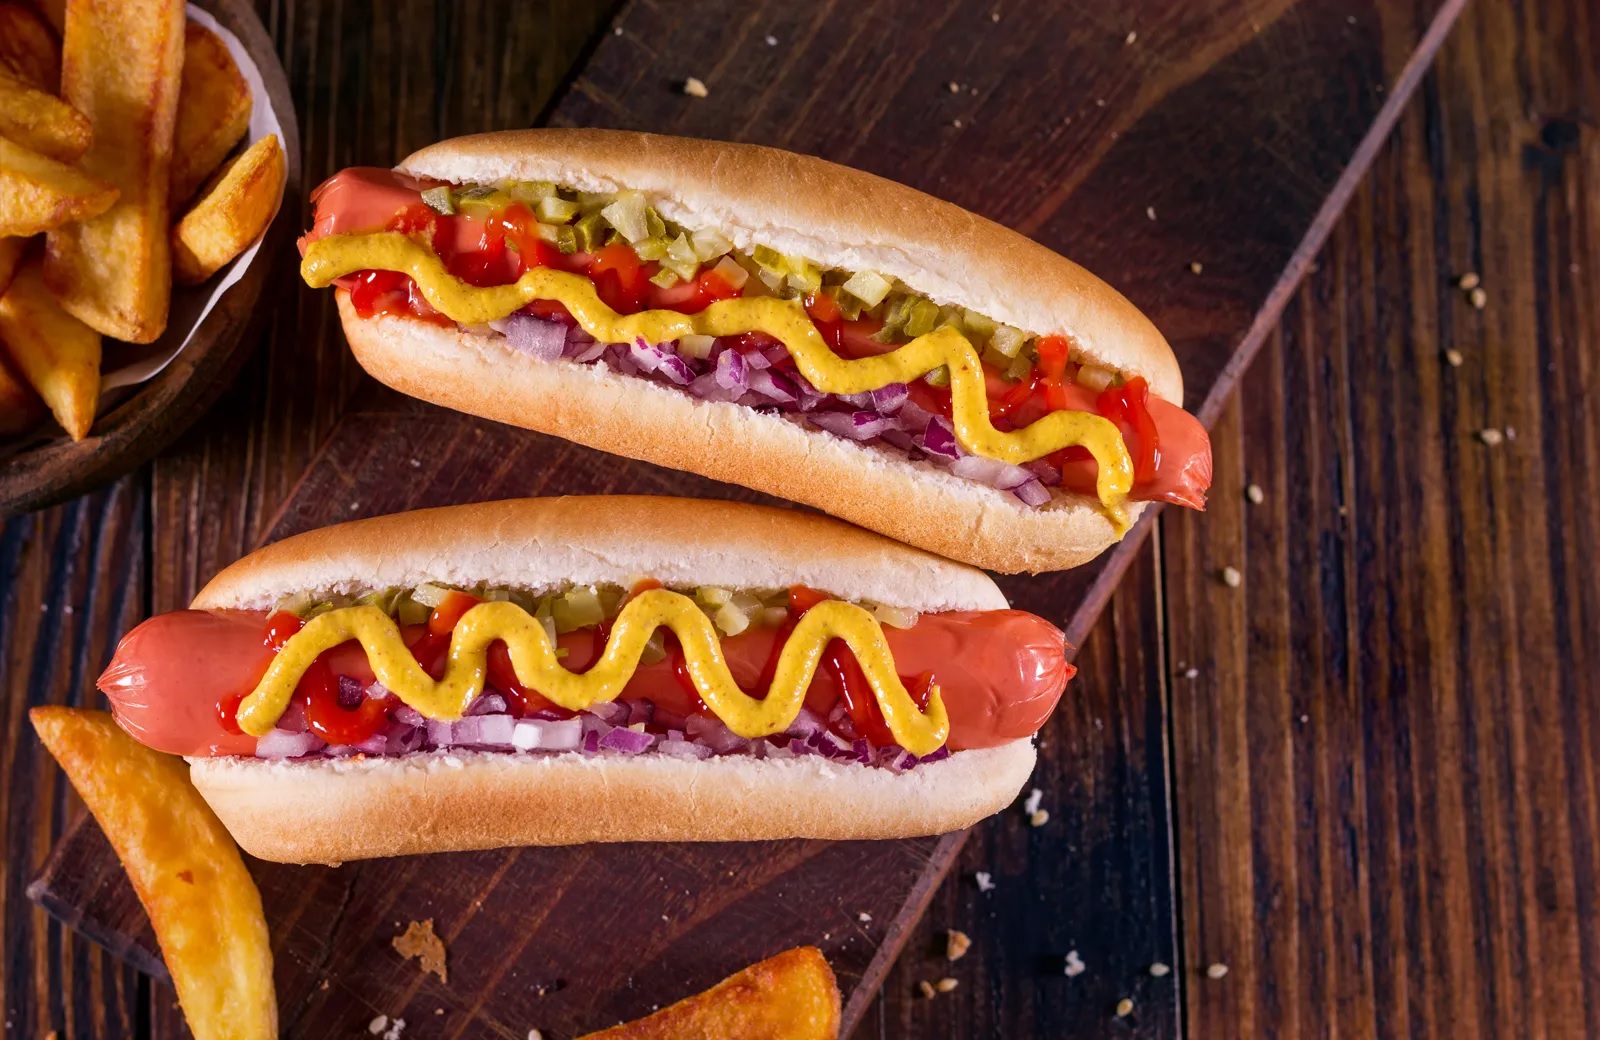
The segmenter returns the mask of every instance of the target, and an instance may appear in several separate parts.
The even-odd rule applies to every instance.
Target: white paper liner
[[[196,331],[226,291],[240,279],[261,248],[259,239],[204,285],[191,288],[174,286],[167,329],[155,342],[146,345],[108,344],[108,353],[115,353],[118,365],[102,372],[101,393],[147,381],[159,373],[189,345]],[[252,110],[245,139],[246,146],[274,133],[288,151],[279,117],[273,109],[259,69],[238,39],[207,12],[191,4],[187,9],[187,17],[218,35],[234,58],[251,92]]]

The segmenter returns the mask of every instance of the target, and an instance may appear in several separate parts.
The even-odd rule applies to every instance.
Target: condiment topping
[[[718,633],[707,615],[686,595],[659,588],[640,592],[628,601],[614,620],[600,657],[580,675],[563,668],[545,627],[521,607],[506,601],[483,602],[464,612],[453,629],[443,676],[435,681],[417,662],[394,620],[375,605],[344,607],[314,617],[284,643],[254,690],[241,702],[237,723],[248,735],[265,736],[284,713],[301,679],[323,653],[352,640],[359,642],[378,681],[407,705],[431,719],[458,720],[486,684],[491,644],[503,640],[517,681],[565,709],[574,711],[617,698],[635,671],[653,633],[662,626],[670,629],[680,645],[687,674],[700,698],[735,734],[751,739],[781,733],[795,720],[828,645],[836,639],[849,646],[896,742],[914,755],[928,755],[946,743],[950,722],[937,684],[929,688],[924,714],[896,673],[894,658],[876,619],[864,608],[839,600],[820,601],[801,614],[777,658],[770,685],[762,697],[751,696],[738,687],[722,654]]]
[[[991,420],[984,369],[970,341],[952,326],[941,326],[885,353],[848,360],[833,352],[800,302],[772,297],[722,299],[693,314],[657,309],[623,316],[602,301],[593,282],[582,276],[542,266],[529,268],[512,284],[478,287],[452,275],[434,251],[402,232],[391,231],[360,234],[333,234],[307,243],[301,269],[304,280],[316,289],[362,271],[380,270],[404,273],[415,282],[430,306],[459,324],[476,325],[502,319],[535,301],[558,301],[588,334],[603,342],[674,342],[691,335],[732,336],[759,331],[783,343],[801,372],[820,392],[843,395],[864,393],[942,370],[948,372],[953,424],[958,442],[970,452],[1012,464],[1023,464],[1075,445],[1086,449],[1097,463],[1096,496],[1114,522],[1123,523],[1122,505],[1134,483],[1134,465],[1117,424],[1085,411],[1051,411],[1020,430],[1000,431]]]

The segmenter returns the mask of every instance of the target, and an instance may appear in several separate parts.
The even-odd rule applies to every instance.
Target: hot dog
[[[1043,618],[1011,609],[985,574],[826,518],[736,503],[618,497],[525,500],[428,510],[339,525],[272,544],[222,571],[187,609],[151,618],[125,636],[100,682],[122,727],[149,747],[190,757],[194,782],[246,850],[264,859],[327,862],[408,852],[612,840],[890,837],[958,829],[1008,804],[1032,771],[1032,743],[1073,673],[1061,632]]]
[[[1166,340],[1134,306],[1088,272],[1017,234],[912,189],[818,160],[768,148],[605,131],[541,130],[449,140],[412,155],[395,170],[347,169],[316,190],[312,228],[300,241],[305,281],[336,288],[347,337],[361,365],[392,387],[448,406],[791,498],[945,556],[1004,572],[1053,570],[1081,563],[1115,541],[1150,501],[1202,508],[1212,474],[1208,436],[1182,406],[1182,377]]]

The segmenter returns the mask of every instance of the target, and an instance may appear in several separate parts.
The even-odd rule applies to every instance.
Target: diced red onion
[[[1036,477],[1031,476],[1026,481],[1009,490],[1026,504],[1032,507],[1039,507],[1047,504],[1051,498],[1051,494],[1048,488]]]
[[[293,699],[275,725],[277,729],[293,733],[300,733],[306,731],[308,727],[305,715],[304,703],[298,699]]]
[[[706,715],[693,715],[686,722],[686,731],[691,740],[703,743],[719,754],[723,754],[746,750],[749,745],[748,741],[734,733],[719,720],[714,717]]]
[[[504,714],[507,710],[507,702],[499,693],[486,692],[479,695],[469,706],[464,714],[468,716],[479,716],[493,714]]]
[[[921,436],[925,431],[929,422],[934,418],[934,414],[924,409],[908,398],[895,414],[897,422],[902,429],[909,433]]]
[[[751,371],[747,373],[747,384],[750,389],[763,396],[779,403],[794,403],[799,397],[792,381],[783,373],[770,369],[763,371]]]
[[[324,742],[309,732],[290,732],[275,728],[258,739],[255,754],[258,758],[273,759],[298,758],[325,747]]]
[[[1030,480],[1036,480],[1030,472],[1022,467],[977,455],[968,455],[955,460],[950,467],[951,472],[958,476],[1004,490],[1010,490]]]
[[[737,399],[742,391],[723,387],[718,381],[717,373],[713,371],[696,377],[686,388],[690,394],[703,400],[718,402],[729,402]]]
[[[909,391],[907,384],[903,383],[890,383],[869,393],[871,407],[886,415],[895,413],[908,401]]]
[[[890,425],[890,420],[871,411],[857,411],[852,413],[838,412],[811,412],[807,418],[811,423],[827,431],[851,440],[864,441],[882,434]]]
[[[391,718],[396,722],[415,727],[427,727],[429,720],[419,712],[409,706],[403,704],[391,711]]]
[[[940,415],[931,415],[923,433],[922,442],[923,450],[931,454],[959,461],[963,457],[951,424]]]
[[[914,439],[904,431],[899,429],[886,429],[880,436],[885,443],[908,453],[917,452],[917,458],[923,457]]]
[[[447,747],[451,745],[452,739],[453,724],[447,721],[433,720],[428,720],[426,728],[427,734],[427,744],[438,747]]]
[[[1048,487],[1060,486],[1062,478],[1061,470],[1046,459],[1040,458],[1024,464],[1024,468],[1028,469],[1041,483]]]
[[[453,724],[451,732],[451,742],[455,745],[468,745],[486,747],[511,747],[516,720],[504,714],[467,717]]]
[[[567,348],[572,351],[569,356],[570,360],[581,363],[591,362],[601,357],[607,349],[607,345],[599,342],[591,342],[590,344]]]
[[[751,351],[742,355],[748,368],[756,370],[763,370],[772,367],[772,362],[768,359],[766,355],[759,351]]]
[[[643,723],[648,724],[653,721],[655,705],[649,700],[625,702],[629,712],[627,718],[627,725],[631,726]]]
[[[810,709],[802,706],[795,719],[784,732],[787,736],[805,738],[816,732],[826,729],[826,724],[822,718]]]
[[[722,352],[717,359],[715,370],[715,383],[724,389],[742,393],[748,385],[747,377],[748,369],[744,355],[737,350],[727,349]]]
[[[789,360],[790,356],[788,349],[781,344],[777,344],[766,348],[761,352],[770,365],[780,365]]]
[[[872,404],[872,394],[865,392],[860,393],[835,395],[837,400],[853,408],[860,409],[869,408]]]
[[[712,749],[704,745],[681,740],[666,739],[660,742],[655,749],[658,753],[675,758],[703,760],[712,757],[713,753]]]
[[[583,724],[579,717],[560,721],[532,719],[517,720],[513,729],[512,745],[519,750],[570,750],[578,748],[584,737]]]
[[[669,380],[677,385],[686,386],[694,380],[694,373],[684,359],[660,346],[649,344],[640,339],[628,347],[631,358],[643,373],[659,372]]]
[[[384,733],[376,733],[364,740],[347,746],[358,752],[371,755],[382,755],[388,752],[389,738]]]
[[[337,679],[337,700],[339,707],[349,711],[360,707],[365,697],[365,691],[359,680],[347,675],[339,675]]]
[[[630,710],[626,703],[615,701],[597,703],[588,707],[587,712],[596,718],[612,726],[628,725]]]
[[[505,336],[509,346],[538,360],[552,361],[562,357],[566,346],[568,329],[563,325],[524,313],[519,312],[502,319],[488,323],[491,327]]]
[[[626,728],[615,728],[598,740],[598,747],[603,750],[608,750],[630,755],[642,753],[650,748],[657,739],[649,733]]]

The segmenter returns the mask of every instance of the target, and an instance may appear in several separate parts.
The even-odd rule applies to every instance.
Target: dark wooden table
[[[1600,1036],[1600,698],[1600,511],[1600,411],[1592,394],[1600,353],[1600,145],[1600,23],[1589,0],[1474,0],[1216,425],[1217,487],[1205,516],[1165,514],[1083,647],[1078,691],[1044,732],[1040,785],[1051,792],[1052,823],[1032,831],[1013,813],[979,827],[886,982],[858,1036]],[[21,892],[79,807],[22,722],[30,703],[82,702],[116,635],[149,612],[178,606],[203,578],[258,539],[360,381],[321,304],[286,306],[298,290],[284,278],[272,344],[210,419],[145,472],[65,506],[8,523],[0,537],[0,664],[5,688],[0,821],[8,851],[0,872],[5,1036],[168,1036],[177,1032],[172,995],[47,920]],[[338,9],[308,2],[262,5],[297,92],[309,170],[394,156],[453,127],[533,124],[611,12],[575,1],[539,4],[483,62],[454,62],[461,40],[498,33],[463,5],[374,4],[376,55],[405,54],[404,68],[373,68],[374,55],[340,52]],[[967,931],[973,950],[953,967],[939,955],[946,928]],[[930,1002],[916,995],[916,982],[949,974],[962,985]],[[1205,299],[1197,298],[1182,334],[1205,335]],[[1209,264],[1251,247],[1218,234]],[[604,114],[609,83],[589,84],[583,101]],[[1456,282],[1468,271],[1481,277],[1482,308]],[[1144,292],[1137,268],[1105,274]],[[1086,967],[1072,978],[1062,971],[1072,950]],[[1225,566],[1243,574],[1237,589],[1218,580]],[[991,872],[996,889],[979,893],[975,872]]]

